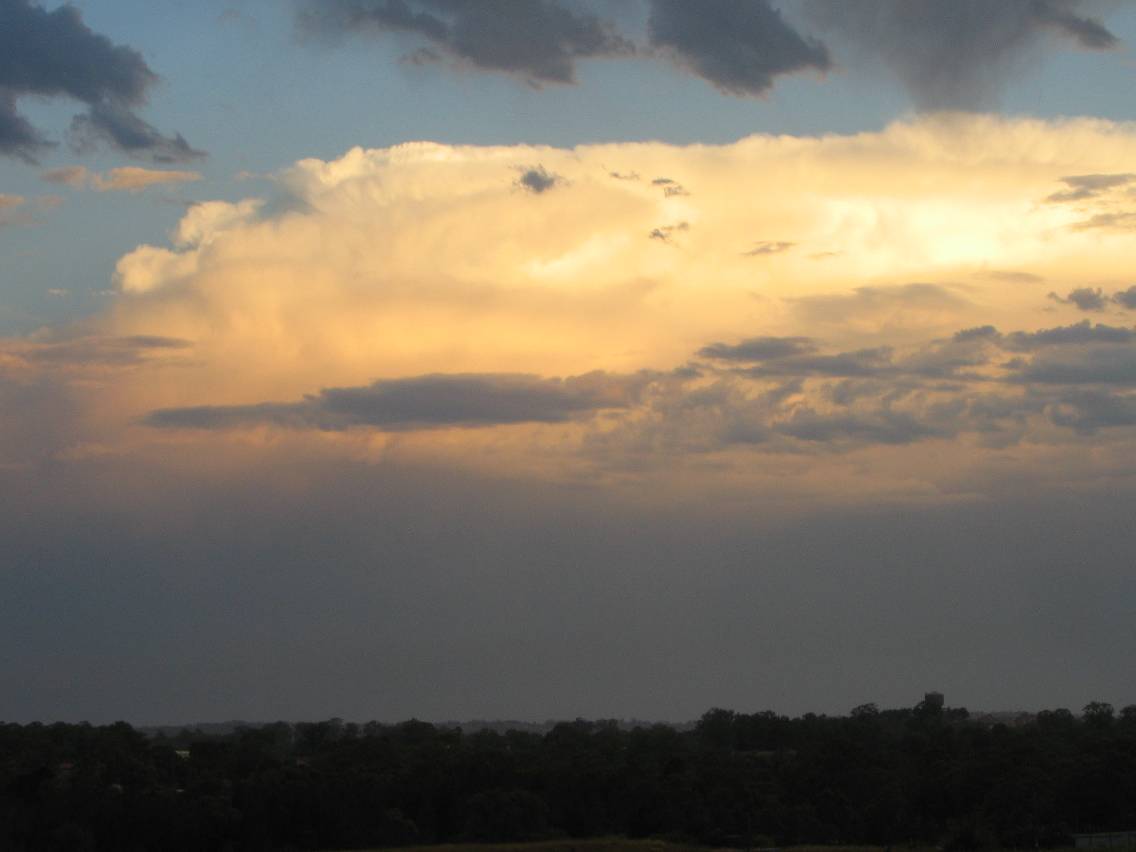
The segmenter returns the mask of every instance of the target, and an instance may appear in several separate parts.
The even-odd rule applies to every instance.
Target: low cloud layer
[[[157,427],[207,429],[268,425],[302,429],[341,430],[356,427],[370,427],[392,431],[452,427],[468,428],[523,423],[557,423],[588,416],[602,410],[626,408],[634,403],[647,378],[610,376],[600,372],[561,380],[520,374],[508,375],[443,374],[379,381],[365,387],[325,389],[299,403],[264,403],[250,406],[204,407],[159,410],[148,415],[147,424]]]
[[[705,361],[680,370],[621,376],[598,372],[561,380],[525,375],[444,374],[381,380],[366,386],[323,389],[300,402],[162,409],[146,415],[145,424],[162,429],[227,430],[272,427],[288,430],[338,431],[367,428],[381,432],[575,422],[585,428],[582,446],[605,464],[620,463],[619,454],[633,447],[651,445],[663,459],[725,452],[738,447],[761,448],[768,452],[849,452],[867,447],[950,441],[969,435],[982,444],[1004,448],[1025,441],[1059,443],[1068,439],[1067,429],[1081,436],[1136,424],[1136,330],[1086,322],[1066,326],[1004,333],[989,325],[961,330],[952,336],[903,347],[883,346],[840,352],[806,337],[760,337],[702,347],[696,355]],[[591,421],[600,411],[608,414],[604,423]]]

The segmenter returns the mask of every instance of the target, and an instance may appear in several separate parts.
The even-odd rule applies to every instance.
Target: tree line
[[[213,736],[189,729],[173,736],[148,736],[126,724],[0,724],[0,848],[14,852],[89,852],[343,849],[464,841],[513,841],[562,836],[666,837],[733,847],[805,844],[938,845],[950,850],[1070,846],[1073,833],[1136,829],[1136,705],[1119,711],[1096,701],[1078,715],[1063,709],[1040,712],[1013,726],[970,718],[966,710],[925,702],[911,709],[883,710],[865,704],[845,716],[748,714],[713,708],[688,728],[580,720],[557,724],[545,733],[464,731],[425,723],[275,723]]]

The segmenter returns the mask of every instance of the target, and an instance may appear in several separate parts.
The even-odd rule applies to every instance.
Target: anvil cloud
[[[1021,700],[1094,688],[1110,677],[1107,648],[1130,625],[1128,561],[1102,557],[1136,490],[1130,452],[1136,433],[1136,303],[1131,263],[1136,125],[1092,119],[1050,121],[941,113],[854,135],[754,135],[726,145],[461,146],[420,141],[293,163],[241,199],[192,204],[164,243],[138,245],[117,260],[113,294],[94,315],[0,343],[0,479],[13,504],[0,522],[17,593],[30,613],[64,587],[73,622],[131,665],[100,676],[117,690],[155,666],[150,714],[217,712],[200,695],[239,695],[244,714],[268,717],[277,703],[322,715],[550,715],[606,712],[692,714],[712,703],[767,702],[809,709],[832,683],[869,700],[930,673],[988,695],[1011,695],[990,645],[1058,650],[1050,626],[1075,623],[1070,606],[1104,613],[1067,667]],[[24,615],[6,627],[70,661],[62,693],[94,716],[111,711],[92,698],[99,647],[66,650]],[[20,713],[51,713],[51,667],[14,666],[4,688],[31,678],[42,685]],[[155,637],[156,663],[146,663],[112,627],[120,613]],[[758,672],[732,650],[761,648]],[[87,176],[67,169],[48,178],[71,186]],[[1046,546],[1037,529],[1068,531]],[[845,663],[865,660],[854,683]]]

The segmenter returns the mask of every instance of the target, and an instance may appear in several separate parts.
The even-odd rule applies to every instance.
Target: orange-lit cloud
[[[151,169],[139,167],[121,167],[112,169],[102,174],[90,171],[85,166],[69,166],[46,171],[40,176],[47,182],[78,188],[90,187],[100,192],[113,191],[138,192],[152,186],[178,184],[202,180],[202,174],[193,171],[162,169]]]
[[[114,304],[78,328],[6,345],[8,381],[53,383],[80,412],[68,441],[133,452],[163,447],[239,449],[267,442],[363,458],[400,457],[622,483],[681,474],[691,483],[725,481],[751,491],[791,473],[798,487],[820,492],[934,494],[966,490],[959,477],[988,475],[992,457],[1011,449],[1027,467],[1055,453],[1107,467],[1118,442],[1136,426],[1136,350],[1127,300],[1132,235],[1117,228],[1084,228],[1086,218],[1132,213],[1121,178],[1136,156],[1136,127],[1092,120],[1052,122],[945,115],[872,133],[814,138],[753,136],[730,145],[681,147],[646,143],[553,148],[449,146],[419,142],[380,150],[354,149],[335,161],[304,160],[278,175],[269,198],[194,205],[164,246],[141,245],[118,261]],[[1086,325],[1073,295],[1082,291],[1101,294],[1095,324]]]
[[[176,184],[197,181],[201,179],[200,173],[190,171],[149,169],[138,167],[123,167],[112,169],[104,175],[94,175],[91,182],[97,191],[119,191],[136,192],[155,185]]]

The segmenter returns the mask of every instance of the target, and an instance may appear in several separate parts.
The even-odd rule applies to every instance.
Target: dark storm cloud
[[[960,330],[954,334],[953,339],[957,342],[963,342],[977,340],[998,340],[1001,336],[996,327],[989,325]]]
[[[1102,429],[1129,427],[1136,425],[1136,397],[1127,394],[1123,395],[1095,389],[1077,389],[1064,394],[1047,408],[1048,417],[1056,425],[1066,427],[1084,435],[1092,435]]]
[[[1130,344],[1136,341],[1136,333],[1131,328],[1111,326],[1099,323],[1094,326],[1088,319],[1080,323],[1030,332],[1014,332],[1005,336],[1004,347],[1014,351],[1028,351],[1045,347],[1094,344]]]
[[[736,344],[714,343],[704,347],[698,351],[698,355],[707,358],[730,361],[761,361],[801,355],[815,352],[817,348],[815,341],[806,337],[782,337],[764,336],[746,339]]]
[[[1125,290],[1115,293],[1112,298],[1115,303],[1126,309],[1136,310],[1136,285]]]
[[[542,165],[526,169],[518,180],[521,187],[535,194],[541,194],[554,187],[563,180],[558,175],[548,172]]]
[[[1016,380],[1023,383],[1067,385],[1099,384],[1114,385],[1136,385],[1136,348],[1129,345],[1105,345],[1048,350],[1040,353],[1017,371]]]
[[[1061,180],[1067,185],[1067,189],[1050,195],[1046,200],[1050,202],[1060,203],[1085,200],[1095,198],[1111,189],[1124,186],[1136,181],[1136,174],[1093,174],[1065,177]]]
[[[1092,288],[1084,287],[1074,289],[1063,297],[1054,292],[1048,293],[1048,298],[1062,304],[1072,305],[1082,311],[1091,312],[1097,312],[1104,311],[1107,306],[1107,300],[1101,288]]]
[[[767,0],[703,0],[693,3],[682,0],[651,0],[647,35],[652,46],[670,53],[678,64],[703,78],[725,93],[741,96],[757,96],[766,93],[779,75],[808,69],[824,71],[831,67],[828,52],[823,44],[796,31]]]
[[[602,410],[625,408],[635,403],[650,377],[646,374],[625,376],[596,372],[563,379],[551,379],[522,374],[437,374],[409,378],[380,380],[366,387],[327,388],[296,403],[267,403],[239,406],[207,406],[158,410],[146,417],[148,425],[169,428],[222,429],[263,424],[302,429],[340,430],[364,426],[391,431],[430,428],[453,427],[468,428],[531,422],[555,423],[588,416]]]
[[[0,0],[0,152],[30,160],[51,143],[16,111],[20,97],[68,97],[88,105],[89,113],[78,118],[76,127],[87,141],[99,138],[132,155],[144,155],[160,161],[183,160],[202,155],[178,136],[166,137],[134,114],[133,109],[144,103],[147,91],[158,79],[137,50],[114,43],[86,27],[77,8],[65,5],[50,11],[27,0]]]
[[[298,22],[305,32],[336,35],[356,33],[363,34],[407,33],[426,39],[433,49],[474,68],[515,74],[534,84],[575,82],[575,62],[581,58],[630,54],[634,47],[607,23],[595,15],[557,0],[476,0],[308,0],[302,3]]]
[[[897,371],[892,348],[884,346],[831,354],[813,354],[767,359],[760,365],[746,369],[746,374],[754,377],[779,376],[807,376],[811,375],[833,377],[892,375]]]
[[[932,420],[921,419],[912,413],[894,410],[884,405],[869,413],[823,413],[807,408],[797,408],[787,420],[777,425],[777,432],[806,442],[827,443],[850,441],[862,444],[902,445],[934,437],[951,437],[956,430],[937,424]]]
[[[717,378],[713,386],[686,386],[681,392],[648,396],[652,439],[676,447],[698,447],[707,451],[735,444],[762,444],[769,448],[783,447],[784,439],[825,452],[869,445],[904,444],[971,433],[990,446],[1007,446],[1021,441],[1044,413],[1052,423],[1087,435],[1100,429],[1132,425],[1125,419],[1135,404],[1120,392],[1136,385],[1136,330],[1086,322],[1067,326],[1003,335],[992,324],[961,330],[950,336],[896,349],[883,347],[828,353],[813,338],[754,338],[733,344],[718,342],[704,347],[696,354],[711,361],[703,370]],[[1084,390],[1090,386],[1111,387],[1112,391]],[[628,430],[643,429],[637,421]]]
[[[980,328],[961,331],[949,339],[931,341],[899,357],[892,347],[876,347],[838,353],[821,353],[815,340],[803,337],[758,337],[731,344],[716,342],[700,349],[697,354],[702,357],[729,362],[747,362],[755,364],[737,371],[752,378],[783,376],[841,378],[944,378],[972,378],[964,370],[985,365],[991,361],[988,344],[1000,342],[1001,336],[991,325]]]
[[[74,146],[79,150],[86,150],[97,146],[98,142],[106,142],[131,156],[145,156],[157,163],[170,163],[183,162],[204,157],[205,153],[190,146],[181,134],[165,136],[130,110],[118,104],[101,103],[93,105],[86,114],[77,116],[72,121],[70,131]]]
[[[16,111],[16,97],[14,93],[0,89],[0,153],[34,162],[34,155],[40,150],[50,145],[49,141]]]
[[[999,86],[1019,58],[1051,34],[1085,49],[1102,50],[1115,47],[1119,41],[1098,19],[1078,11],[1087,4],[1072,0],[843,0],[805,0],[812,19],[836,37],[844,37],[873,58],[880,58],[897,74],[921,109],[974,109],[990,105]]]
[[[841,452],[869,445],[898,445],[970,434],[989,445],[1013,445],[1034,429],[1045,411],[1051,423],[1081,432],[1125,424],[1077,414],[1065,403],[1089,387],[1136,388],[1136,330],[1086,322],[1073,325],[1005,334],[988,324],[897,348],[885,346],[830,352],[814,338],[767,336],[707,344],[696,352],[703,363],[667,373],[589,374],[557,380],[518,374],[448,374],[381,380],[369,386],[325,389],[298,402],[165,409],[152,412],[144,422],[153,427],[214,430],[269,425],[291,429],[335,431],[362,428],[392,431],[583,421],[605,411],[604,428],[587,431],[586,450],[609,464],[624,464],[628,454],[715,452],[731,446],[760,445],[769,451]],[[82,342],[76,351],[64,348],[37,357],[89,361],[121,359],[125,363],[139,356],[103,343],[91,354]],[[181,346],[181,341],[147,341],[149,348]]]

